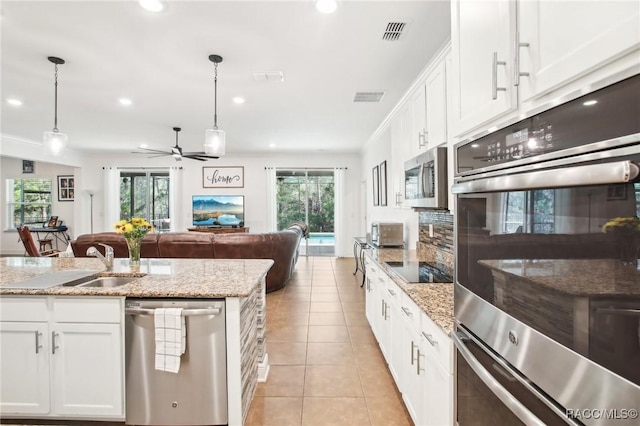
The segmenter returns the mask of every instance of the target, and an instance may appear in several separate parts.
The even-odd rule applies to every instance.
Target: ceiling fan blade
[[[203,152],[184,152],[183,155],[185,156],[189,155],[193,156],[197,156],[203,158],[218,159],[219,157],[220,156],[215,156],[209,155]]]
[[[207,161],[207,159],[198,157],[199,156],[189,155],[184,155],[185,158],[194,159],[194,160],[203,161]]]
[[[144,150],[142,151],[132,151],[132,153],[141,154],[157,153],[158,154],[171,155],[171,153],[170,152],[153,149],[145,148],[137,148],[140,150]]]

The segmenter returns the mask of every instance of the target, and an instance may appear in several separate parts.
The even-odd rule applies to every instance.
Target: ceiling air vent
[[[354,102],[380,102],[385,92],[356,92],[354,98]]]
[[[253,72],[252,74],[254,81],[267,81],[284,82],[284,75],[282,71],[267,71],[265,72]]]
[[[407,23],[397,22],[389,22],[383,35],[382,39],[386,41],[398,41]]]

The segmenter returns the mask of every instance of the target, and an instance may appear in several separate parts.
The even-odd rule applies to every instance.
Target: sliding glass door
[[[159,171],[150,172],[140,171],[122,171],[120,174],[120,219],[128,219],[132,217],[139,217],[144,218],[153,224],[157,232],[169,232],[170,222],[169,199],[169,171]]]
[[[310,236],[307,241],[303,240],[301,244],[301,254],[334,256],[335,252],[334,217],[335,198],[334,193],[334,170],[327,170],[282,169],[276,171],[276,178],[277,224],[278,230],[286,229],[292,223],[298,221],[308,224]]]

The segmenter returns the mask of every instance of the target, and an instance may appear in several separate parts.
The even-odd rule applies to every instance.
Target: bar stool
[[[50,250],[53,250],[52,243],[52,239],[44,239],[40,240],[37,241],[39,241],[40,249],[41,252],[46,250],[46,246],[48,245]]]

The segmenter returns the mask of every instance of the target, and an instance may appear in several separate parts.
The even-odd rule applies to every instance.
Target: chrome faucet
[[[107,267],[107,271],[111,271],[113,269],[114,255],[114,250],[111,246],[101,243],[97,243],[105,248],[105,255],[103,256],[96,247],[92,246],[87,249],[86,255],[96,257],[102,261]]]

